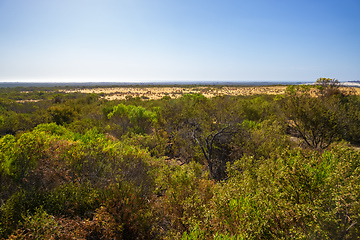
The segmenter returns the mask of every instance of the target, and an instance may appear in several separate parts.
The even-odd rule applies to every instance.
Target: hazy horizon
[[[300,81],[288,80],[274,80],[270,81],[264,80],[251,80],[253,81],[245,80],[228,80],[224,79],[216,80],[132,80],[124,81],[126,80],[120,81],[112,80],[90,79],[69,79],[71,80],[65,79],[50,79],[46,80],[42,79],[37,80],[31,79],[22,79],[18,80],[8,80],[0,81],[2,83],[45,83],[49,82],[58,83],[121,83],[159,83],[166,82],[164,83],[179,82],[192,82],[196,83],[201,82],[231,82],[242,83],[240,82],[249,83],[253,82],[256,83],[273,83],[280,82],[278,83],[287,82],[315,82],[315,79],[314,81],[298,80]]]
[[[360,80],[360,0],[316,0],[292,1],[280,0],[268,1],[264,0],[244,1],[226,0],[222,1],[188,0],[180,1],[150,0],[56,0],[52,1],[40,0],[0,0],[0,82],[163,82],[170,83],[174,81],[275,82],[312,82],[321,77],[335,78],[341,81]]]

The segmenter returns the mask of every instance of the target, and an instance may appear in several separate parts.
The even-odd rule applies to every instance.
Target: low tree
[[[315,85],[320,91],[320,95],[326,97],[328,97],[334,95],[339,95],[343,94],[340,89],[340,83],[337,79],[333,78],[334,79],[328,78],[318,78],[315,83]]]
[[[192,130],[192,137],[197,143],[201,149],[204,156],[206,160],[211,178],[217,180],[225,179],[226,162],[230,161],[229,160],[229,152],[227,155],[227,146],[232,137],[233,133],[235,132],[232,126],[228,125],[224,125],[218,129],[205,134],[202,131],[199,126],[198,126]]]
[[[287,96],[283,104],[283,109],[289,125],[289,129],[297,136],[302,139],[308,147],[324,149],[328,147],[333,142],[342,137],[342,130],[346,124],[345,114],[345,110],[338,95],[334,94],[324,94],[320,92],[321,96],[317,97],[311,96],[311,86],[292,86],[287,89]]]

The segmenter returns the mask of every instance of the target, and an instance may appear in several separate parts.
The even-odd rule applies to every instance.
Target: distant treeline
[[[284,81],[274,82],[270,81],[258,82],[236,81],[174,81],[170,81],[172,84],[168,84],[166,81],[162,82],[158,82],[153,82],[0,82],[0,88],[4,88],[23,87],[27,88],[30,87],[105,87],[117,87],[122,86],[120,87],[128,86],[126,87],[143,86],[172,86],[176,85],[181,86],[187,86],[191,87],[199,85],[203,86],[206,85],[212,85],[235,86],[257,86],[280,85],[293,85],[304,84],[307,82],[288,82]]]

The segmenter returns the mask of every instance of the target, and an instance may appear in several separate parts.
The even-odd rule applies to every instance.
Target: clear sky
[[[360,0],[187,0],[0,0],[0,82],[9,81],[176,81],[182,80],[247,81],[314,81],[320,77],[336,78],[341,81],[360,80]]]

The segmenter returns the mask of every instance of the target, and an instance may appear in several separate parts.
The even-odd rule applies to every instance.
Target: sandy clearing
[[[28,100],[17,100],[15,101],[19,103],[34,102],[38,102],[44,100],[42,99],[32,99]]]

